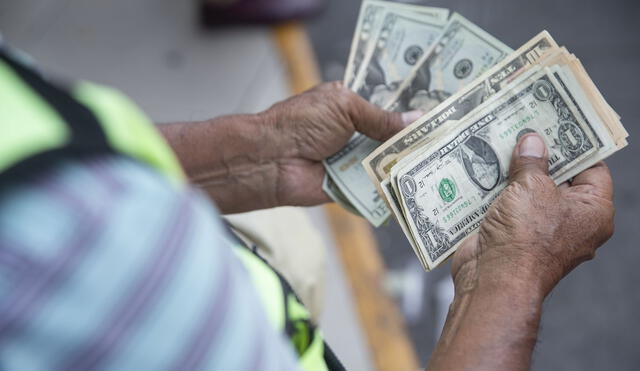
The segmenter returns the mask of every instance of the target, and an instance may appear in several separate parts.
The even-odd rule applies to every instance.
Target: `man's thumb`
[[[354,125],[356,130],[375,140],[384,141],[388,139],[406,127],[424,114],[422,111],[413,111],[402,113],[386,111],[366,101],[360,97],[354,94],[357,104],[353,106],[357,109],[356,114],[351,116]]]
[[[401,113],[386,111],[382,111],[384,116],[383,124],[378,132],[374,133],[374,139],[383,141],[388,139],[423,116],[424,112],[417,110]]]
[[[514,150],[510,167],[509,176],[511,182],[522,180],[529,176],[534,175],[548,176],[548,151],[543,139],[538,133],[531,133],[523,136],[518,142]]]

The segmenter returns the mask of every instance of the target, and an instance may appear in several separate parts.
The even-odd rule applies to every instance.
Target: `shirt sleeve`
[[[199,191],[179,189],[147,167],[122,157],[111,156],[80,161],[64,161],[43,174],[4,181],[0,187],[0,370],[83,370],[92,369],[133,370],[297,370],[294,353],[286,339],[271,326],[245,270],[232,251],[216,211]]]

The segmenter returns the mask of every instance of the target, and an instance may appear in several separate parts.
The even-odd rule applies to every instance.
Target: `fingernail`
[[[545,144],[540,136],[536,134],[531,134],[526,136],[520,145],[519,151],[519,155],[524,157],[543,158],[545,151]]]
[[[412,110],[414,111],[410,111],[402,113],[401,117],[403,122],[405,126],[407,126],[414,122],[424,115],[424,112],[420,110]]]

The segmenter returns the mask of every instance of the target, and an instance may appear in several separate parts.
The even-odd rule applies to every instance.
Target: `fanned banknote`
[[[434,22],[438,24],[445,24],[449,15],[449,9],[396,3],[387,1],[371,0],[364,0],[361,6],[354,34],[350,52],[345,71],[345,76],[343,82],[345,86],[352,87],[354,80],[365,60],[365,55],[370,52],[375,43],[374,37],[377,37],[386,15],[407,16],[412,16],[424,21]]]
[[[422,56],[413,69],[410,76],[397,88],[392,96],[386,101],[385,108],[397,111],[406,111],[418,109],[428,112],[470,82],[510,54],[513,50],[459,14],[454,13],[440,38],[427,53]]]
[[[372,39],[373,34],[377,34],[377,30],[382,23],[383,18],[386,8],[385,4],[378,1],[365,1],[362,3],[351,47],[349,58],[346,65],[345,74],[343,82],[346,87],[351,87],[356,75],[359,70]]]
[[[386,17],[393,18],[399,17],[403,19],[410,18],[426,24],[433,29],[437,27],[438,36],[447,21],[449,14],[449,10],[444,8],[422,6],[375,0],[366,0],[362,3],[345,72],[344,85],[348,87],[352,87],[356,75],[364,64],[366,70],[367,64],[362,62],[370,60],[374,51],[374,47],[379,44],[375,39],[380,36],[380,30]],[[370,203],[371,185],[365,183],[359,185],[355,183],[343,192],[333,179],[329,179],[332,173],[339,177],[341,168],[352,168],[340,160],[351,160],[338,156],[347,154],[341,151],[329,161],[337,165],[332,171],[328,171],[323,182],[323,189],[330,197],[350,211],[360,210],[367,219],[377,226],[388,218],[389,214],[382,201],[378,198],[375,205]],[[418,35],[421,30],[415,29],[407,29],[405,24],[404,34],[395,34],[394,39],[405,36],[410,39],[412,35]],[[345,147],[351,148],[354,142],[360,143],[361,139],[354,137],[352,142]],[[376,210],[376,214],[382,211],[382,217],[370,214],[368,210]],[[425,42],[420,38],[419,46],[426,48]],[[365,187],[364,191],[353,189],[357,186]],[[389,64],[389,71],[399,70]],[[350,199],[345,200],[345,192],[350,195]],[[371,142],[361,148],[379,143]],[[360,167],[361,160],[359,157],[356,167]],[[415,57],[415,52],[408,52]],[[348,175],[347,178],[357,179]],[[345,183],[338,179],[339,184]]]
[[[368,51],[361,66],[354,65],[349,71],[359,70],[357,81],[350,85],[368,98],[384,96],[384,90],[393,91],[402,85],[403,80],[413,72],[412,64],[420,63],[425,54],[433,50],[434,41],[442,39],[440,33],[448,29],[450,35],[457,34],[456,42],[468,45],[451,50],[474,60],[483,60],[485,64],[497,63],[510,49],[459,15],[455,15],[451,20],[447,21],[441,16],[449,13],[445,10],[436,8],[423,8],[421,13],[417,10],[423,7],[412,7],[402,6],[394,9],[387,1],[388,8],[382,12],[383,20],[374,42],[369,42]],[[376,185],[367,181],[366,172],[361,164],[363,159],[381,143],[375,141],[360,134],[356,134],[343,149],[324,162],[327,173],[355,209],[375,226],[381,225],[391,214],[382,198],[376,191]],[[368,8],[380,3],[364,2],[360,18],[365,20]],[[358,54],[353,49],[361,50],[361,39],[356,37],[352,46],[352,57]],[[472,78],[481,73],[484,67],[469,70],[466,78]],[[465,48],[477,53],[478,57],[469,57],[469,53],[462,53]],[[496,58],[483,58],[482,55],[489,55]],[[378,80],[373,79],[373,75],[382,76]],[[376,80],[378,85],[366,85]],[[376,94],[365,94],[366,89]],[[435,75],[442,75],[441,71],[436,71]],[[347,74],[345,79],[349,79],[351,75]],[[496,54],[496,47],[501,51]],[[437,65],[445,68],[446,64]],[[407,13],[413,8],[413,13]],[[471,40],[465,41],[466,36]]]
[[[448,20],[425,16],[418,14],[414,15],[403,12],[388,11],[384,16],[382,23],[374,43],[365,58],[367,64],[361,68],[352,87],[354,91],[367,100],[379,106],[385,105],[390,96],[411,73],[415,65],[440,36]]]

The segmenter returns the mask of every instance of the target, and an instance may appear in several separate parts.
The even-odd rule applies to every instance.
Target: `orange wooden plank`
[[[413,371],[419,368],[416,354],[407,335],[402,316],[395,304],[384,291],[382,283],[385,271],[384,264],[378,251],[377,244],[370,226],[366,221],[347,212],[335,204],[329,204],[325,208],[345,271],[349,281],[360,320],[374,357],[376,368],[381,371]],[[309,40],[303,26],[297,23],[278,25],[274,29],[274,37],[288,70],[292,92],[296,94],[309,89],[321,81],[318,66]]]

